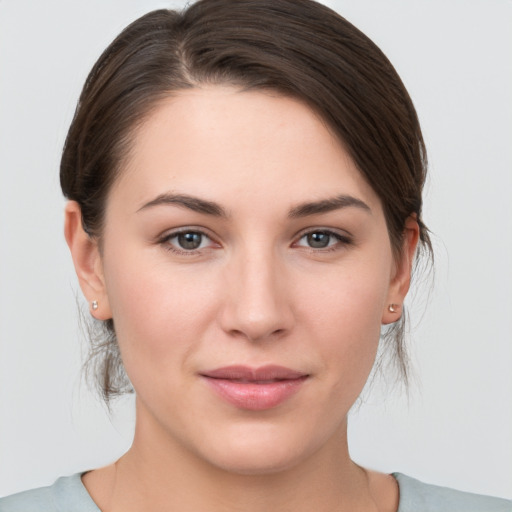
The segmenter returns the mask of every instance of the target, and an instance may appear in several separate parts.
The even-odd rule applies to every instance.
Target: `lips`
[[[308,374],[280,366],[270,365],[258,368],[252,368],[244,366],[230,366],[216,369],[202,373],[201,376],[216,394],[234,406],[242,409],[258,411],[274,408],[286,401],[299,391],[309,376]]]

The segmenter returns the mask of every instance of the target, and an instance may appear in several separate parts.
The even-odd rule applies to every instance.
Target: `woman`
[[[107,327],[102,384],[106,398],[128,385],[119,369],[118,349],[137,398],[137,423],[133,447],[113,465],[59,481],[55,487],[5,499],[4,509],[46,510],[50,501],[73,504],[77,510],[270,510],[448,510],[450,506],[473,510],[509,510],[509,502],[426,486],[402,475],[387,475],[365,470],[350,461],[347,444],[347,413],[362,389],[374,362],[382,325],[394,325],[388,332],[399,365],[405,371],[401,333],[403,308],[418,242],[429,248],[428,233],[422,221],[421,192],[425,177],[425,151],[414,108],[395,71],[377,48],[351,25],[324,7],[307,1],[231,2],[212,0],[197,3],[181,15],[166,10],[148,14],[126,29],[106,51],[89,76],[65,145],[60,180],[67,199],[65,234],[91,315]]]

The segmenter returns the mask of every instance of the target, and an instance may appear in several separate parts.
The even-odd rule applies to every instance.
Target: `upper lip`
[[[219,379],[249,381],[262,381],[291,380],[306,377],[308,374],[278,365],[268,365],[256,368],[240,365],[234,365],[220,368],[200,373],[202,376]]]

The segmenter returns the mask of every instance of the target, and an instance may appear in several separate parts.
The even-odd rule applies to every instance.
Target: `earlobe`
[[[400,258],[396,265],[390,284],[386,306],[383,312],[382,320],[382,324],[388,324],[393,323],[400,319],[403,312],[403,303],[410,286],[412,269],[414,262],[416,250],[419,238],[419,227],[416,215],[414,214],[407,218],[404,229],[402,248]]]
[[[106,320],[112,317],[107,294],[103,272],[103,266],[97,240],[88,235],[83,228],[80,207],[76,201],[69,201],[65,208],[65,218],[64,235],[71,253],[75,269],[81,289],[89,305],[91,315],[100,320]]]

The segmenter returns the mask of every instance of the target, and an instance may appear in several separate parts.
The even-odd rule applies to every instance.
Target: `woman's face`
[[[344,438],[347,413],[362,389],[374,361],[381,325],[399,318],[388,311],[388,303],[401,303],[408,284],[409,264],[395,265],[380,201],[347,154],[322,121],[303,103],[269,92],[242,92],[230,87],[212,87],[181,92],[161,103],[137,132],[128,162],[108,198],[101,256],[96,268],[104,288],[96,315],[102,318],[113,317],[124,364],[137,393],[138,435],[169,444],[215,466],[239,472],[267,472],[289,467],[316,453],[332,449]]]

